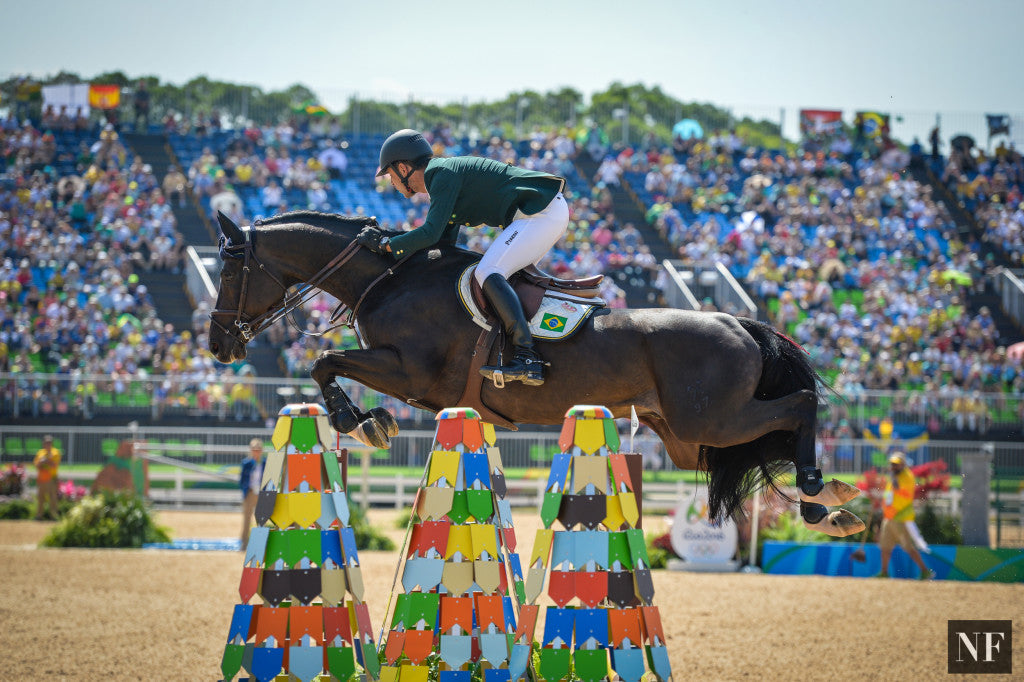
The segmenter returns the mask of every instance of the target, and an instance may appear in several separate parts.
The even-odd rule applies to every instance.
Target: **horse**
[[[828,508],[846,503],[860,491],[835,479],[825,482],[815,464],[815,427],[823,383],[801,348],[765,323],[726,314],[668,309],[604,309],[597,310],[571,339],[538,344],[543,359],[551,364],[543,386],[483,384],[479,397],[483,406],[514,424],[560,425],[568,408],[579,403],[602,404],[617,418],[630,417],[631,411],[660,437],[673,464],[681,469],[707,471],[709,515],[716,520],[740,511],[746,496],[764,486],[776,488],[776,479],[787,466],[795,466],[802,519],[808,527],[840,538],[861,531],[865,524],[848,510]],[[248,340],[301,304],[299,292],[322,290],[333,295],[349,310],[350,320],[360,339],[361,349],[323,351],[312,364],[311,375],[320,388],[334,428],[374,447],[386,448],[399,429],[393,416],[381,407],[362,412],[334,379],[341,376],[429,411],[460,406],[479,332],[455,291],[461,273],[480,259],[479,254],[447,244],[415,253],[399,263],[360,247],[354,238],[372,219],[296,210],[242,228],[219,214],[222,268],[218,294],[209,327],[209,350],[222,364],[244,360]]]

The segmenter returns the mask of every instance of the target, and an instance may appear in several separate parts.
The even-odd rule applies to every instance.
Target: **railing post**
[[[404,502],[404,477],[399,473],[395,479],[395,499],[394,508],[398,510],[402,509]]]
[[[176,500],[175,505],[177,509],[182,509],[184,506],[183,491],[184,486],[183,483],[183,470],[178,467],[175,471],[175,486]]]

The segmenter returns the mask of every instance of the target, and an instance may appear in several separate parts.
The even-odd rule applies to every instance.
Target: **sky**
[[[113,0],[20,2],[0,0],[7,30],[0,44],[0,77],[28,73],[37,77],[67,69],[87,78],[112,69],[182,84],[198,75],[275,90],[299,82],[315,90],[328,108],[341,109],[352,93],[365,97],[414,97],[436,101],[498,99],[525,88],[543,92],[570,86],[588,96],[616,82],[654,86],[685,102],[708,102],[743,112],[778,111],[781,107],[878,110],[931,120],[937,112],[1006,113],[1023,116],[1024,3],[1019,0],[860,0],[856,2],[789,0],[614,0],[584,0],[488,2],[484,0],[387,1],[179,0],[167,3]]]

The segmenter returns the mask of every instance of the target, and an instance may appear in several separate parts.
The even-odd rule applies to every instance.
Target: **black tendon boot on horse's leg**
[[[533,347],[533,341],[520,300],[508,281],[499,273],[488,275],[481,288],[490,306],[499,318],[508,337],[514,346],[513,357],[511,363],[500,365],[486,365],[480,368],[480,374],[499,385],[504,381],[520,381],[526,385],[535,386],[543,384],[543,363]]]
[[[796,463],[797,475],[796,480],[800,505],[800,513],[806,527],[836,537],[844,537],[864,530],[865,524],[855,515],[843,508],[830,512],[828,506],[843,504],[859,495],[860,489],[832,478],[827,485],[822,479],[822,473],[815,465],[815,449],[814,445],[817,403],[816,398],[802,419],[802,424],[797,432],[797,459]]]

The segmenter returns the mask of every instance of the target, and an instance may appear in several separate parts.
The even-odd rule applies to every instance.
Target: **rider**
[[[523,308],[508,279],[515,272],[540,260],[565,232],[568,226],[569,210],[562,193],[564,178],[528,170],[487,158],[468,156],[446,158],[434,157],[431,146],[421,133],[404,128],[388,137],[381,147],[379,176],[387,174],[393,184],[407,198],[425,191],[431,201],[424,225],[403,234],[391,236],[374,227],[364,228],[357,238],[360,244],[378,253],[389,253],[396,259],[438,243],[455,244],[461,226],[490,225],[504,230],[486,250],[476,268],[475,277],[491,307],[500,319],[503,327],[514,348],[511,362],[496,366],[485,366],[480,369],[482,375],[491,379],[499,370],[505,381],[519,381],[532,386],[543,384],[543,362],[536,351]]]

